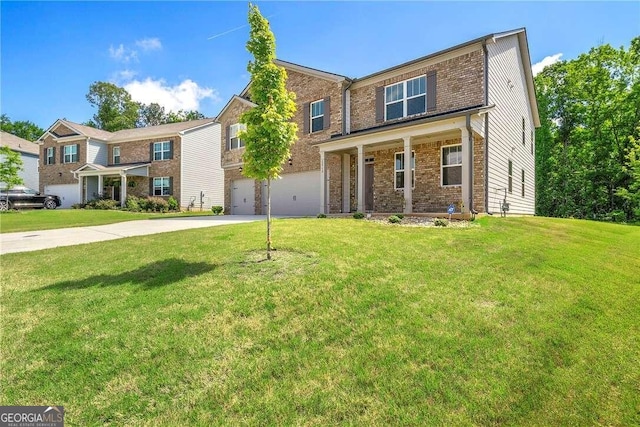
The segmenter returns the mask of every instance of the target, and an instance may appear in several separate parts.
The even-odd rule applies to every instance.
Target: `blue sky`
[[[248,32],[246,24],[247,2],[17,2],[1,1],[0,6],[1,17],[0,110],[14,120],[30,120],[47,129],[58,117],[81,123],[89,120],[95,111],[84,98],[93,81],[110,81],[128,89],[136,101],[158,102],[170,109],[196,109],[210,117],[215,117],[231,96],[240,92],[249,80],[246,65],[250,57],[245,48]],[[608,43],[616,47],[629,45],[632,38],[640,34],[640,2],[422,2],[256,2],[270,22],[276,37],[277,54],[280,59],[352,77],[358,77],[492,33],[526,26],[532,63],[553,62],[552,58],[571,59],[599,44]]]

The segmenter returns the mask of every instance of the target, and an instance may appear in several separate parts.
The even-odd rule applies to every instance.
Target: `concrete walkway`
[[[51,248],[97,242],[135,236],[147,235],[182,230],[243,223],[264,220],[266,216],[208,216],[184,217],[130,221],[98,226],[81,227],[0,234],[0,254],[32,251]]]

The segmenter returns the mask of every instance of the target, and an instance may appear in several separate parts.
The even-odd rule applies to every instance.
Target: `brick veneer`
[[[55,142],[52,136],[47,136],[40,147],[40,160],[39,172],[40,178],[39,191],[44,192],[45,182],[47,185],[70,184],[77,184],[78,182],[73,176],[72,171],[77,169],[86,163],[87,148],[86,143],[86,138],[64,143],[59,143]],[[72,145],[78,143],[78,162],[66,163],[61,163],[61,151],[65,145]],[[46,150],[50,147],[55,147],[55,163],[51,165],[45,164],[46,158]],[[70,133],[72,132],[61,125],[56,128],[56,131],[64,131],[65,129]]]

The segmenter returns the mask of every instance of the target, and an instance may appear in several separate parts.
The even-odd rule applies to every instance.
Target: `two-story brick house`
[[[361,78],[354,79],[278,60],[288,73],[287,89],[296,92],[298,112],[294,118],[299,128],[298,140],[293,147],[290,161],[283,164],[282,180],[276,181],[272,192],[273,210],[275,214],[307,214],[361,211],[384,213],[402,212],[443,214],[452,203],[458,212],[499,212],[504,200],[510,205],[510,213],[535,214],[534,128],[539,126],[539,121],[525,29],[485,36]],[[245,178],[241,175],[243,144],[236,137],[240,112],[252,106],[246,90],[231,100],[218,117],[222,125],[222,165],[225,170],[225,208],[232,213],[263,213],[263,184]]]
[[[179,203],[181,208],[210,209],[212,205],[223,205],[223,171],[220,165],[220,126],[213,118],[185,122],[108,132],[64,120],[57,120],[38,141],[40,145],[40,191],[61,196],[64,207],[102,197],[112,198],[124,204],[128,194],[139,196],[155,196],[167,199],[172,195]]]

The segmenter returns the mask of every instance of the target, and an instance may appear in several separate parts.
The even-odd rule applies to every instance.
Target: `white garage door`
[[[237,180],[232,182],[232,210],[231,214],[238,215],[255,215],[255,191],[254,180],[250,179],[244,179],[242,180]]]
[[[72,205],[80,202],[79,197],[80,197],[79,192],[78,184],[60,184],[58,185],[45,185],[44,189],[46,194],[56,195],[60,197],[62,203],[60,208],[70,208]]]
[[[319,171],[308,172],[282,175],[281,179],[274,180],[271,184],[271,213],[274,215],[286,215],[303,216],[310,215],[314,216],[318,214],[320,210],[320,182],[321,176]],[[266,182],[263,189],[263,201],[264,211],[266,214]]]

